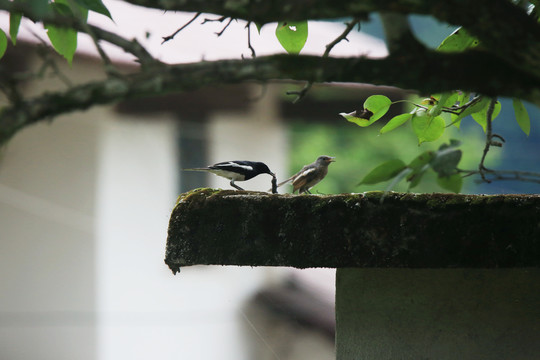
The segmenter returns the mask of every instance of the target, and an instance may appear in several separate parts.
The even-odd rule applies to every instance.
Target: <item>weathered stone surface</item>
[[[484,268],[540,266],[540,195],[504,195],[492,196],[474,195],[389,193],[381,203],[382,192],[322,196],[318,195],[297,195],[206,189],[198,189],[181,195],[170,219],[165,263],[176,273],[183,266],[206,264],[263,266],[322,267],[386,267],[441,268],[465,267]]]

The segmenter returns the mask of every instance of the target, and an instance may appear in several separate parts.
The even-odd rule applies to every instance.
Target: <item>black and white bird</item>
[[[189,171],[205,171],[229,179],[231,186],[239,190],[243,190],[242,188],[235,184],[235,181],[245,181],[253,178],[261,174],[270,174],[275,180],[275,174],[271,172],[267,165],[261,162],[246,161],[242,160],[243,161],[230,161],[222,162],[202,168],[195,168],[183,169]]]
[[[303,167],[300,171],[288,179],[278,184],[278,187],[292,181],[293,189],[293,193],[299,191],[300,194],[305,193],[311,194],[310,189],[321,181],[327,174],[330,163],[335,161],[335,157],[323,155],[318,157],[316,161]]]

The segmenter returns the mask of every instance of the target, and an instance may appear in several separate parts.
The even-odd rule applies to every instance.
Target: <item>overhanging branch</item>
[[[466,53],[448,54],[427,51],[421,58],[400,56],[381,59],[349,58],[325,58],[306,56],[275,55],[242,60],[228,60],[154,67],[144,72],[107,79],[74,87],[64,92],[49,93],[5,107],[0,115],[0,142],[4,142],[19,129],[34,122],[72,111],[85,109],[93,105],[112,103],[131,98],[193,90],[211,85],[240,83],[246,81],[299,80],[320,83],[336,82],[343,83],[367,83],[384,85],[391,84],[407,89],[415,89],[425,93],[458,89],[477,92],[492,96],[509,96],[540,103],[540,80],[521,73],[504,62],[495,60],[481,52],[471,51]]]
[[[262,24],[284,20],[359,18],[365,19],[370,12],[391,12],[405,14],[417,14],[430,15],[442,21],[458,26],[463,26],[472,34],[478,37],[483,45],[495,54],[510,61],[515,61],[516,65],[540,75],[540,68],[538,61],[540,57],[540,25],[526,13],[525,9],[507,0],[392,0],[388,1],[370,0],[344,1],[321,0],[314,3],[310,0],[287,1],[231,0],[126,0],[130,3],[146,7],[180,11],[212,13]]]

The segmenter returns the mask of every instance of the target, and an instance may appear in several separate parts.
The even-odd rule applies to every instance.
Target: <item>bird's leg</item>
[[[243,189],[234,183],[234,180],[231,180],[230,185],[235,188],[239,190],[245,190]]]

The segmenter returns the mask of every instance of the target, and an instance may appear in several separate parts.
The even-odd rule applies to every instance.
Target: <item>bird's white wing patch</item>
[[[294,187],[299,187],[304,185],[308,179],[307,180],[307,176],[316,170],[316,168],[309,168],[305,170],[298,173],[298,175],[293,179],[292,183]]]
[[[217,165],[220,167],[232,167],[241,168],[249,171],[253,170],[253,167],[248,165],[243,165],[233,162],[228,162],[223,164]]]
[[[298,177],[304,177],[313,172],[317,169],[315,168],[312,168],[308,169],[300,173]]]

